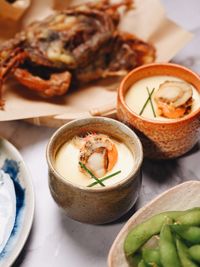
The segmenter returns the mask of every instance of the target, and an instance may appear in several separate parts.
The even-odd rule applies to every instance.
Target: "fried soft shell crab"
[[[11,74],[22,84],[28,88],[39,92],[41,95],[49,97],[65,94],[72,83],[77,85],[99,79],[111,76],[125,75],[127,71],[137,66],[154,61],[155,57],[155,50],[153,46],[144,42],[131,34],[119,31],[117,28],[120,20],[119,7],[123,6],[128,9],[132,7],[132,0],[121,0],[121,2],[116,4],[111,4],[109,0],[103,0],[99,2],[84,4],[68,8],[67,10],[57,12],[42,21],[32,23],[23,31],[19,33],[12,39],[4,43],[0,48],[0,94],[2,91],[2,86],[8,76]],[[4,107],[4,102],[1,95],[0,106]]]

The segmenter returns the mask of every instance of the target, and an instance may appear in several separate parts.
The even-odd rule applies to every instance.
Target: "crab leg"
[[[24,52],[19,52],[19,49],[16,49],[16,51],[13,51],[9,56],[9,60],[8,58],[1,63],[0,74],[0,80],[4,82],[5,80],[8,76],[11,71],[17,67],[23,62],[26,57],[26,53]]]
[[[20,83],[24,85],[30,89],[37,91],[42,95],[48,97],[54,96],[57,95],[62,95],[66,92],[70,85],[71,79],[71,74],[67,71],[60,73],[55,73],[50,75],[50,79],[46,80],[38,76],[35,76],[28,71],[28,70],[20,68],[17,68],[14,73],[14,76],[18,79]]]
[[[1,54],[2,61],[0,63],[0,109],[3,109],[4,104],[4,100],[2,98],[2,88],[3,84],[11,72],[23,62],[26,57],[26,53],[17,49],[16,48],[13,52],[8,55],[7,55],[5,59],[4,60]],[[8,53],[7,51],[6,53]]]

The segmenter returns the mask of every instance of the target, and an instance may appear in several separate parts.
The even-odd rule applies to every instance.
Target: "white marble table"
[[[45,151],[47,142],[54,130],[43,127],[39,127],[20,122],[8,122],[0,123],[0,135],[6,138],[10,141],[19,149],[31,172],[35,191],[36,203],[35,216],[32,231],[23,251],[14,266],[31,267],[41,266],[46,267],[67,267],[102,267],[106,266],[107,255],[110,247],[117,234],[124,224],[134,211],[134,209],[127,215],[119,221],[108,225],[100,226],[96,226],[79,223],[72,220],[63,215],[54,202],[49,193],[47,175],[47,166],[45,158]],[[136,210],[141,207],[155,196],[168,188],[187,180],[200,180],[200,163],[199,165],[200,151],[198,143],[195,148],[186,155],[176,160],[161,162],[153,162],[145,160],[143,166],[143,182],[140,197],[135,207]],[[173,61],[187,66],[200,73],[200,1],[198,0],[176,0],[172,1],[166,0],[162,1],[166,8],[169,17],[185,28],[193,32],[195,36],[191,43],[180,52]]]

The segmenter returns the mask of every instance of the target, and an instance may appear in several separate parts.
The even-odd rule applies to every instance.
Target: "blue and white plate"
[[[6,140],[0,137],[0,267],[4,267],[11,266],[14,262],[22,249],[26,241],[30,231],[32,224],[33,220],[34,208],[34,193],[29,171],[28,171],[22,158],[20,154],[14,146]]]

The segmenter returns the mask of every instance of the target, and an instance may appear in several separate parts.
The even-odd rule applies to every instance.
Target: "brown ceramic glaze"
[[[68,123],[57,130],[50,140],[47,149],[47,159],[49,170],[49,185],[51,193],[54,199],[59,206],[64,209],[65,213],[70,217],[76,220],[83,222],[95,224],[100,224],[110,222],[116,220],[128,211],[136,201],[141,187],[141,166],[143,158],[142,146],[138,138],[133,131],[123,124],[117,121],[111,119],[98,117],[96,118],[91,118],[81,119]],[[135,164],[129,176],[126,177],[121,181],[113,185],[102,188],[88,188],[74,184],[59,174],[54,167],[56,155],[62,145],[76,135],[87,132],[95,132],[93,131],[106,134],[122,141],[127,145],[132,152],[135,158]]]
[[[200,77],[192,71],[182,66],[168,63],[162,64],[154,63],[137,68],[130,72],[122,81],[118,91],[118,95],[117,114],[119,119],[134,129],[142,142],[144,150],[144,155],[150,158],[164,159],[177,157],[187,152],[195,145],[198,140],[198,132],[200,125],[200,109],[199,109],[180,119],[176,119],[168,121],[161,121],[145,118],[137,114],[129,108],[125,102],[125,96],[130,87],[137,81],[147,77],[161,75],[168,75],[180,78],[191,84],[200,92]]]

